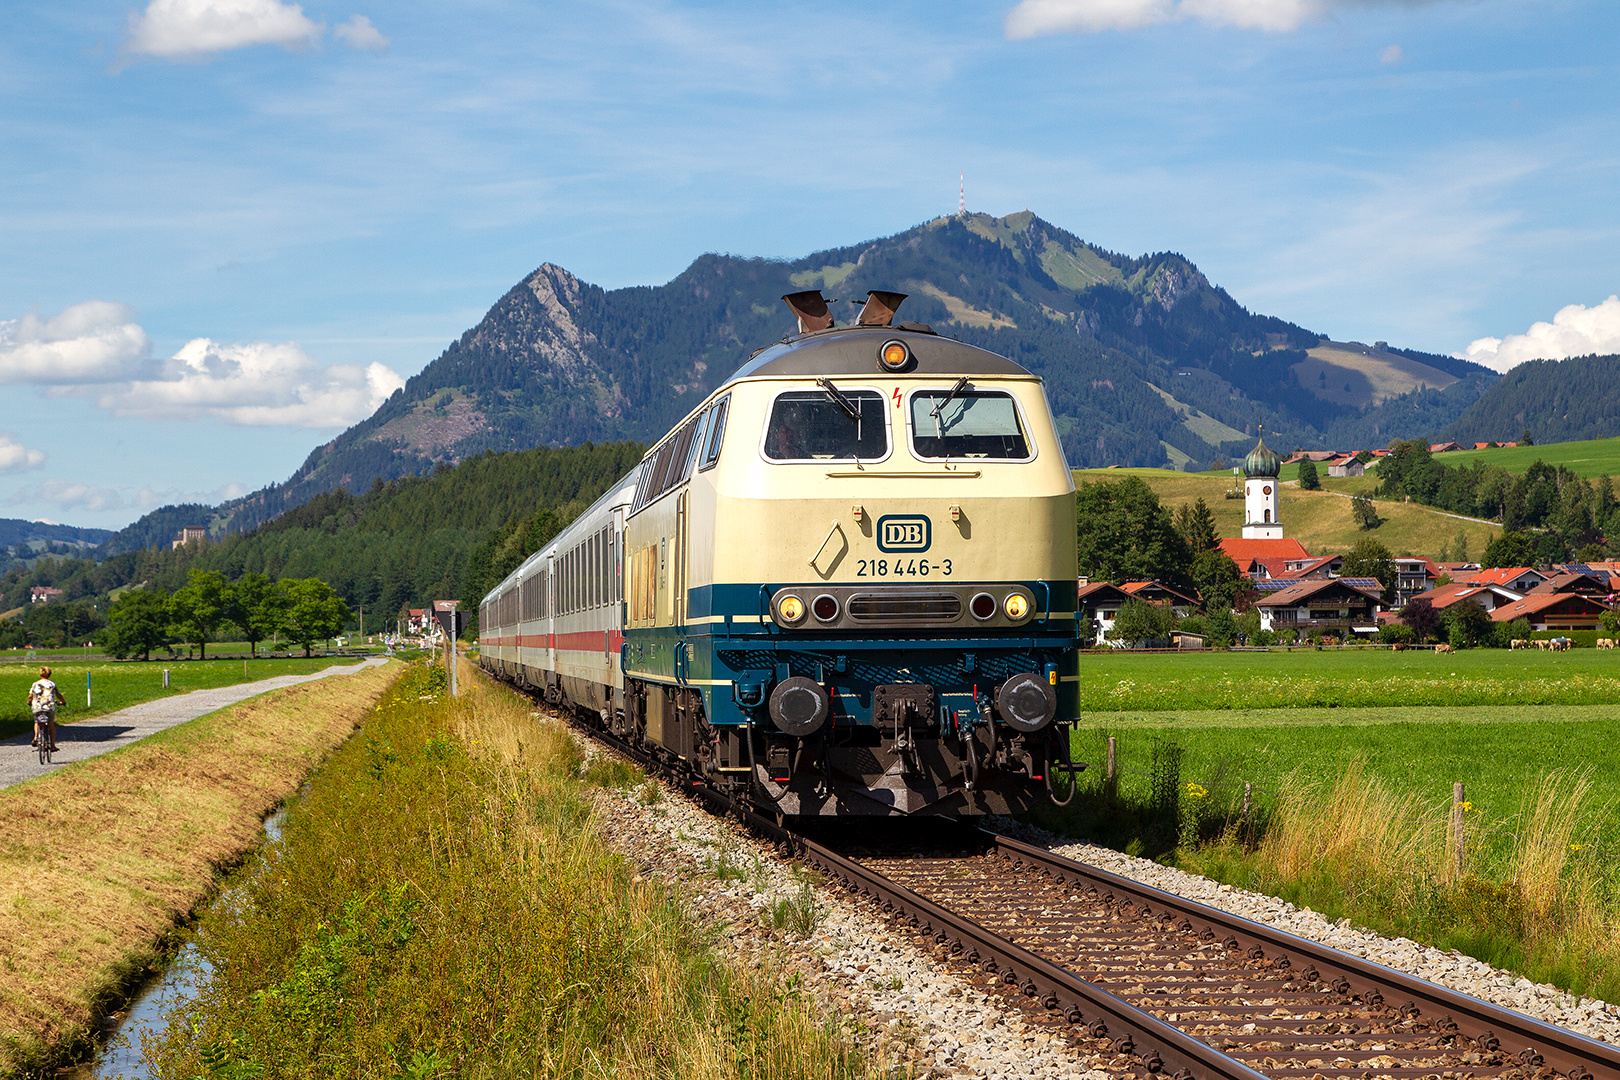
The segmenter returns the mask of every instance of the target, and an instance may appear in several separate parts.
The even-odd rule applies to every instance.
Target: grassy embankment
[[[226,903],[205,913],[200,947],[218,975],[150,1053],[162,1078],[210,1075],[473,1077],[544,1076],[827,1078],[865,1075],[867,1068],[839,1036],[836,1018],[819,1018],[807,1000],[774,984],[769,973],[725,961],[668,889],[643,879],[600,842],[578,774],[580,755],[565,729],[534,719],[528,703],[463,671],[460,700],[442,699],[442,670],[418,666],[369,715],[363,733],[322,768],[288,814],[283,842],[256,855]]]
[[[1094,765],[1073,808],[1037,814],[1042,823],[1293,900],[1327,914],[1465,953],[1575,991],[1620,999],[1620,721],[1620,661],[1606,653],[1529,654],[1480,649],[1457,654],[1303,651],[1293,653],[1087,656],[1082,661],[1083,726],[1075,733],[1074,754]],[[1461,875],[1450,861],[1449,820],[1455,781],[1466,784],[1468,853]],[[1108,736],[1116,737],[1122,772],[1113,786],[1101,775]],[[1255,786],[1254,813],[1240,821],[1244,781]]]
[[[31,733],[32,723],[27,704],[28,687],[38,678],[38,666],[48,666],[68,703],[58,710],[58,724],[74,724],[150,700],[194,691],[228,686],[280,676],[308,674],[336,665],[348,666],[360,661],[350,658],[297,657],[284,659],[218,660],[183,662],[114,662],[0,666],[0,739]],[[86,708],[86,674],[92,677],[92,707]],[[162,673],[166,668],[171,674],[169,688],[162,686]]]
[[[1279,511],[1287,537],[1299,540],[1312,554],[1345,553],[1360,539],[1372,536],[1396,554],[1407,552],[1434,557],[1445,543],[1455,550],[1455,538],[1460,530],[1468,537],[1468,550],[1476,559],[1501,528],[1471,520],[1464,520],[1415,503],[1375,500],[1384,524],[1371,531],[1361,531],[1353,517],[1350,495],[1371,495],[1378,482],[1375,473],[1355,478],[1328,478],[1322,469],[1322,491],[1303,491],[1296,486],[1297,466],[1284,466]],[[1105,470],[1075,470],[1076,484],[1133,475],[1142,478],[1170,510],[1203,496],[1215,517],[1218,536],[1240,536],[1245,502],[1224,497],[1233,484],[1231,472],[1187,474],[1155,469],[1109,469]]]
[[[348,737],[398,669],[381,668],[293,687],[181,724],[116,752],[74,764],[0,792],[0,1066],[0,1073],[39,1069],[83,1051],[95,1018],[157,958],[165,938],[214,887],[220,870],[256,842],[265,813],[293,792],[315,764]]]

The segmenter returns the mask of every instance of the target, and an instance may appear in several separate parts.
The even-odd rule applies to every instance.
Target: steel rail
[[[1240,948],[1257,949],[1283,967],[1298,965],[1303,972],[1312,969],[1342,994],[1359,995],[1371,1005],[1378,999],[1408,1000],[1421,1014],[1451,1019],[1460,1034],[1477,1039],[1494,1037],[1504,1049],[1530,1064],[1539,1056],[1543,1064],[1574,1080],[1620,1077],[1620,1048],[1324,945],[1005,836],[970,826],[1004,855],[1059,878],[1096,889],[1100,893],[1170,914],[1201,935],[1234,940]]]

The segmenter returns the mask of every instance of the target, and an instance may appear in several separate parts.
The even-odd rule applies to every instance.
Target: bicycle
[[[51,723],[49,719],[42,722],[36,718],[35,725],[35,731],[40,765],[47,765],[51,763],[53,751],[50,735]]]

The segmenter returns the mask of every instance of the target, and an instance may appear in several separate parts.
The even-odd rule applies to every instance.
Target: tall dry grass
[[[359,737],[338,753],[289,813],[283,841],[244,871],[239,891],[204,916],[198,944],[214,971],[198,998],[146,1052],[162,1078],[231,1073],[280,1077],[513,1077],[736,1078],[830,1080],[868,1075],[870,1069],[831,1017],[771,972],[731,962],[711,946],[711,928],[601,842],[579,777],[580,753],[564,729],[531,716],[527,702],[465,674],[462,699],[450,702],[430,669],[420,667],[378,706]]]
[[[221,867],[232,863],[259,838],[264,814],[293,792],[315,764],[348,736],[397,672],[394,666],[340,676],[267,694],[151,736],[120,751],[62,767],[34,780],[0,791],[0,1075],[24,1069],[33,1072],[87,1048],[91,1022],[157,956],[162,939],[215,888]]]
[[[1620,998],[1620,873],[1612,859],[1591,852],[1578,838],[1609,817],[1608,808],[1593,806],[1590,772],[1560,770],[1546,774],[1526,797],[1516,819],[1485,823],[1471,809],[1465,813],[1466,855],[1461,866],[1456,860],[1451,805],[1436,806],[1369,775],[1360,760],[1352,760],[1331,782],[1315,782],[1296,775],[1285,784],[1262,836],[1246,850],[1233,832],[1216,842],[1182,853],[1184,866],[1313,905],[1321,910],[1442,947],[1455,947],[1486,960],[1579,993]]]

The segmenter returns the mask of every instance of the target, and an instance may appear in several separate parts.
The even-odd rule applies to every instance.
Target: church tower
[[[1282,460],[1264,444],[1263,434],[1256,446],[1245,458],[1242,467],[1244,476],[1246,519],[1242,529],[1244,539],[1280,539],[1284,536],[1279,514],[1278,479]]]

